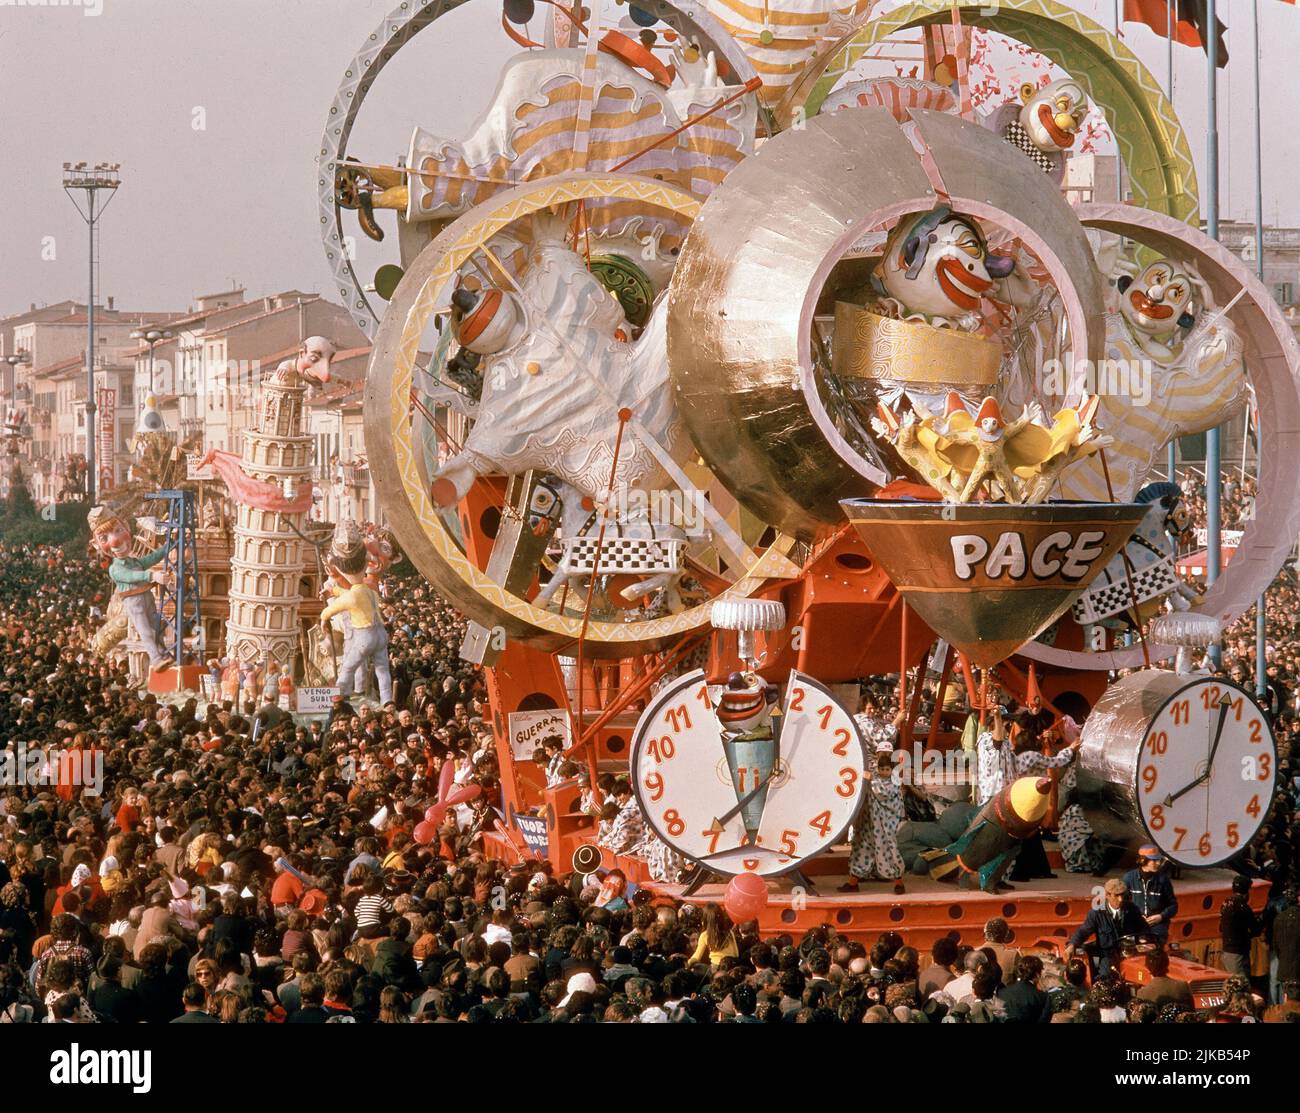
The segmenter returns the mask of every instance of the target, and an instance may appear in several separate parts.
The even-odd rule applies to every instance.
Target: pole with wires
[[[1265,275],[1262,163],[1261,78],[1260,16],[1258,0],[1253,1],[1255,168],[1255,226],[1257,274],[1262,283]],[[1256,695],[1261,698],[1267,693],[1266,664],[1267,632],[1267,589],[1258,596],[1256,607],[1255,640],[1256,644],[1255,685]],[[1256,425],[1256,476],[1262,469],[1262,444],[1258,432],[1258,412],[1254,406]],[[1249,422],[1252,408],[1248,408],[1247,429],[1243,437],[1243,461],[1245,453],[1245,442],[1249,436]]]
[[[1219,43],[1216,0],[1207,0],[1204,34],[1206,38],[1207,68],[1206,231],[1212,239],[1219,240],[1219,153],[1217,75],[1219,55]],[[1221,534],[1222,525],[1221,504],[1221,445],[1220,428],[1208,429],[1206,440],[1206,474],[1207,540],[1206,583],[1211,587],[1216,581],[1222,568]],[[1219,641],[1209,647],[1209,657],[1216,667],[1222,662],[1222,647]]]

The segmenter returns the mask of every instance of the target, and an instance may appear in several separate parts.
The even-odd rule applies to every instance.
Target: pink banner
[[[236,454],[213,448],[203,458],[199,466],[211,465],[224,482],[232,498],[239,504],[286,514],[306,513],[312,505],[313,487],[309,479],[299,485],[293,497],[286,497],[281,487],[276,484],[252,478],[243,470],[241,460]]]

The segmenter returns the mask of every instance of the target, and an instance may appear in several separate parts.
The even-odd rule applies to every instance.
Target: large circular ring
[[[370,34],[366,43],[348,65],[329,111],[318,153],[318,214],[326,257],[344,305],[366,336],[373,339],[383,312],[371,303],[353,266],[342,225],[342,212],[335,199],[336,167],[346,158],[348,142],[362,104],[379,73],[416,34],[469,0],[403,0]],[[743,85],[754,76],[754,69],[741,48],[716,19],[697,0],[638,0],[638,7],[655,15],[681,34],[699,38],[707,50],[711,49],[727,63],[718,72],[727,85]]]
[[[783,132],[733,169],[723,187],[709,198],[687,236],[669,290],[668,348],[671,373],[688,429],[705,460],[736,497],[761,519],[804,538],[843,521],[840,499],[868,496],[888,478],[841,435],[824,404],[811,349],[813,319],[825,281],[843,254],[869,230],[885,227],[907,213],[930,210],[942,200],[955,211],[990,221],[1022,240],[1054,277],[1075,351],[1098,360],[1104,347],[1102,285],[1084,230],[1047,175],[1011,177],[1005,174],[1005,142],[991,132],[947,113],[916,111],[911,122],[900,125],[885,109],[859,108],[813,118],[804,128]]]
[[[1245,342],[1246,372],[1255,393],[1259,423],[1261,465],[1255,519],[1248,523],[1233,559],[1195,608],[1228,626],[1257,601],[1291,553],[1300,525],[1300,486],[1295,482],[1294,461],[1300,457],[1300,350],[1294,332],[1264,285],[1238,257],[1202,232],[1170,217],[1117,204],[1079,206],[1079,219],[1086,226],[1130,238],[1159,255],[1190,259],[1211,289],[1218,304],[1226,306],[1244,292],[1228,315]],[[1060,649],[1033,641],[1018,650],[1025,656],[1052,665],[1076,669],[1122,669],[1139,667],[1145,662],[1141,645],[1101,652]],[[1174,646],[1147,644],[1153,661],[1174,655]]]
[[[1134,203],[1193,223],[1199,219],[1196,176],[1190,147],[1172,106],[1156,79],[1122,40],[1072,8],[1052,0],[1000,0],[996,3],[965,3],[957,5],[963,24],[1000,32],[1042,53],[1071,74],[1105,113],[1117,143],[1131,185]],[[811,117],[841,78],[871,48],[897,32],[951,21],[954,5],[945,0],[923,0],[901,6],[876,19],[865,21],[822,50],[804,69],[798,81],[791,86],[775,114],[781,127],[789,126],[799,108]]]
[[[673,213],[690,220],[701,206],[693,196],[659,181],[626,175],[568,174],[504,191],[452,223],[420,254],[398,286],[377,335],[364,393],[364,427],[372,474],[385,508],[389,527],[418,570],[466,615],[488,628],[499,628],[508,636],[547,651],[570,651],[582,635],[582,618],[538,607],[494,581],[466,555],[430,500],[411,427],[411,391],[421,338],[458,272],[480,246],[514,222],[543,210],[585,200],[619,198]],[[687,633],[708,626],[712,599],[676,614],[630,622],[589,622],[584,641],[591,655],[622,657],[659,650]],[[783,559],[792,541],[780,538],[746,572],[713,598],[745,598],[765,582],[764,567]]]

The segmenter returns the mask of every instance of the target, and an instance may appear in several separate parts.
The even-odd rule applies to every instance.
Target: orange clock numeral
[[[818,831],[824,837],[828,837],[831,829],[831,814],[829,810],[825,810],[808,821],[808,826]]]
[[[828,705],[820,709],[816,712],[820,718],[820,726],[823,730],[827,729],[829,722],[834,710],[833,705]]]
[[[1244,697],[1238,697],[1232,705],[1235,716],[1235,721],[1241,722],[1244,704]]]
[[[1259,768],[1258,780],[1263,781],[1268,779],[1271,774],[1271,759],[1269,754],[1264,753],[1260,755],[1258,760]]]
[[[1190,720],[1190,701],[1186,699],[1174,703],[1171,712],[1174,724],[1178,725],[1187,724]]]
[[[848,753],[848,745],[850,740],[850,736],[848,730],[844,728],[836,728],[835,735],[837,741],[836,745],[832,747],[832,752],[837,756],[846,757]]]
[[[1261,807],[1258,795],[1253,795],[1245,810],[1247,814],[1254,818],[1258,818],[1261,813]]]
[[[662,797],[664,790],[664,781],[662,775],[655,773],[651,773],[645,778],[644,785],[649,792],[651,801],[657,801]]]
[[[1188,833],[1188,829],[1176,827],[1174,829],[1177,836],[1174,847],[1174,851],[1181,849],[1183,841]]]
[[[790,829],[786,829],[782,831],[781,840],[781,853],[788,856],[795,856],[797,847],[797,840],[799,836],[799,832]]]
[[[841,783],[836,786],[836,793],[841,796],[847,798],[854,794],[859,773],[851,767],[845,767],[840,770]]]
[[[1240,840],[1238,827],[1238,823],[1234,822],[1227,823],[1226,834],[1226,841],[1229,848],[1236,848]]]
[[[666,736],[659,739],[651,739],[647,747],[657,763],[672,759],[675,753],[675,745],[670,737]]]
[[[1213,847],[1212,839],[1209,833],[1205,831],[1198,841],[1198,851],[1200,856],[1204,857],[1208,856],[1212,853]]]
[[[1248,725],[1250,732],[1249,741],[1253,744],[1257,744],[1262,742],[1262,723],[1256,719],[1252,719]]]
[[[686,825],[680,816],[676,809],[668,809],[663,814],[662,819],[666,826],[668,833],[672,836],[679,836],[685,829]]]
[[[1210,710],[1219,703],[1222,693],[1221,688],[1217,685],[1212,685],[1201,689],[1201,694],[1203,705],[1206,710]]]
[[[1157,768],[1153,765],[1144,766],[1141,774],[1144,785],[1145,792],[1149,793],[1153,791],[1157,781]]]
[[[718,839],[723,830],[720,825],[716,825],[712,828],[700,833],[710,839],[709,848],[709,854],[716,853]]]
[[[1163,755],[1167,752],[1168,746],[1168,736],[1167,732],[1161,731],[1152,735],[1149,745],[1152,755],[1157,756]]]
[[[788,707],[789,711],[801,710],[805,693],[805,689],[799,688],[792,688],[790,695],[790,699]]]
[[[683,728],[690,729],[691,722],[688,710],[685,703],[676,708],[668,709],[666,713],[671,723],[671,728],[675,734]]]
[[[1163,809],[1163,805],[1153,805],[1150,811],[1148,822],[1153,830],[1159,830],[1164,827],[1165,821]]]
[[[696,693],[697,698],[703,703],[705,707],[711,710],[712,706],[709,697],[707,687],[701,686]]]

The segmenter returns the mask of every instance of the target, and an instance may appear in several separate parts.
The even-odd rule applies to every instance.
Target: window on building
[[[1282,282],[1275,285],[1275,295],[1279,305],[1286,306],[1293,304],[1295,299],[1293,283],[1288,282]]]

